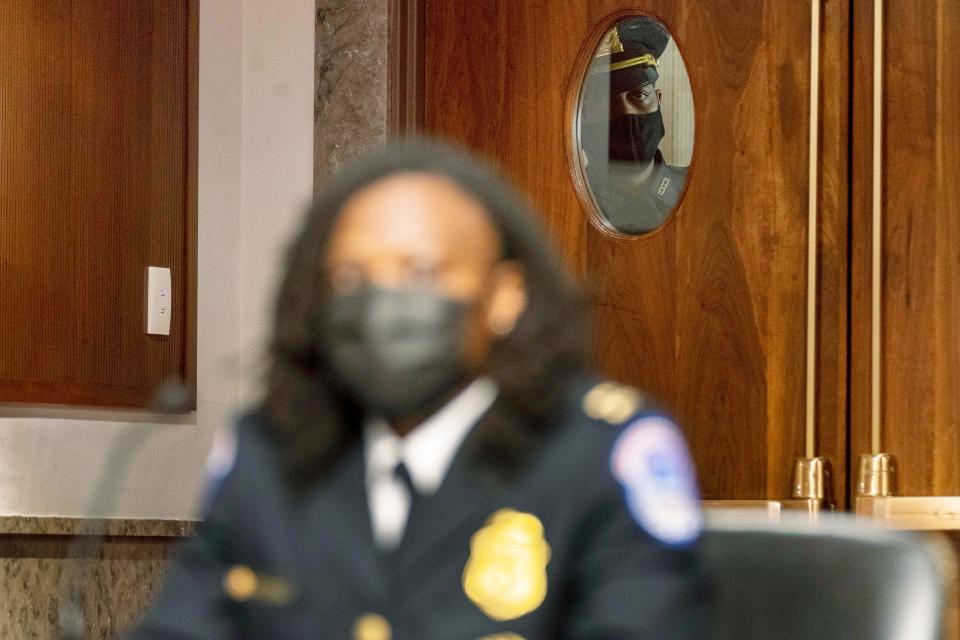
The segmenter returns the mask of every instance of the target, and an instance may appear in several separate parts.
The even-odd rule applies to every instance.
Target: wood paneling
[[[884,22],[882,212],[882,409],[881,413],[882,449],[898,458],[899,495],[960,495],[960,331],[960,64],[960,5],[952,2],[886,2]],[[855,196],[852,209],[854,287],[852,297],[854,320],[852,336],[852,452],[870,452],[870,233],[872,53],[872,3],[856,4],[854,36],[858,59],[855,69],[855,111],[860,119],[853,139]]]
[[[818,186],[817,293],[816,306],[816,453],[827,457],[832,461],[833,481],[837,506],[842,509],[850,505],[851,495],[847,490],[850,465],[848,408],[849,396],[849,297],[850,275],[849,265],[850,139],[851,126],[850,87],[850,66],[853,59],[850,38],[850,3],[845,0],[827,0],[821,3],[820,107]]]
[[[425,9],[424,94],[424,130],[461,143],[499,164],[507,175],[520,185],[542,211],[554,212],[543,221],[571,265],[580,272],[584,266],[587,223],[571,185],[567,165],[565,109],[570,76],[581,42],[590,28],[586,2],[576,1],[565,3],[562,11],[544,10],[543,2],[502,0],[468,3],[427,0]]]
[[[873,91],[872,59],[873,43],[872,0],[854,5],[851,11],[851,48],[853,61],[851,79],[851,120],[850,155],[851,159],[850,220],[850,374],[849,378],[850,400],[850,473],[848,477],[848,490],[851,495],[856,495],[858,479],[856,475],[858,455],[871,453],[870,385],[871,381],[871,298],[871,172],[872,101]]]
[[[790,462],[803,453],[803,402],[806,200],[806,131],[808,74],[808,10],[801,2],[777,7],[747,4],[738,12],[727,11],[726,3],[676,3],[656,6],[682,46],[690,73],[697,111],[697,145],[686,197],[672,224],[644,241],[625,244],[591,232],[588,261],[597,291],[600,352],[611,375],[657,392],[687,428],[706,498],[783,498],[789,487]],[[599,15],[616,7],[606,3]]]
[[[676,413],[689,436],[706,498],[783,498],[789,496],[791,462],[804,454],[804,400],[809,62],[809,4],[741,1],[734,12],[725,0],[570,1],[559,11],[532,0],[455,3],[432,0],[426,3],[424,104],[425,130],[453,138],[495,160],[531,197],[570,264],[584,275],[593,296],[600,364],[609,375],[655,392]],[[625,7],[653,12],[669,26],[687,63],[696,107],[696,146],[686,196],[676,216],[661,230],[636,241],[612,240],[591,226],[575,194],[567,164],[566,98],[579,81],[574,65],[589,33],[610,14]],[[819,454],[831,456],[842,476],[846,455],[846,348],[847,235],[846,153],[848,29],[847,2],[824,2],[823,59],[822,138],[818,284],[823,296],[818,310],[819,380],[817,402]]]
[[[0,8],[0,252],[0,401],[69,403],[127,406],[144,404],[153,385],[171,375],[193,380],[194,334],[187,317],[195,311],[192,257],[187,255],[195,243],[195,76],[196,57],[190,55],[194,7],[186,0],[76,0],[72,2],[13,0]],[[175,320],[169,338],[145,335],[145,274],[147,265],[167,266],[173,270]]]

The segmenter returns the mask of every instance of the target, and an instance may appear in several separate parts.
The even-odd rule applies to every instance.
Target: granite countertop
[[[43,517],[8,515],[0,517],[0,536],[9,535],[100,535],[124,537],[189,537],[194,535],[198,522],[193,520],[135,519],[94,519],[67,517]]]

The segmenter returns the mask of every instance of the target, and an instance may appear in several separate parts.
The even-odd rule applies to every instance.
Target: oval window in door
[[[634,15],[618,20],[602,31],[599,42],[594,46],[581,83],[575,111],[573,167],[581,196],[594,224],[607,233],[618,236],[641,236],[661,227],[677,208],[685,191],[694,145],[694,107],[688,73],[677,45],[664,24],[651,15]]]

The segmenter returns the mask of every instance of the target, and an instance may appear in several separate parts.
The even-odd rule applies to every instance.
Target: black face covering
[[[665,132],[662,115],[659,109],[655,112],[646,114],[622,114],[611,119],[609,126],[609,160],[645,163],[652,161]]]
[[[371,286],[354,293],[331,296],[325,320],[329,362],[337,377],[367,408],[388,418],[404,418],[424,410],[469,378],[462,343],[467,305],[434,292],[417,289],[387,289]]]

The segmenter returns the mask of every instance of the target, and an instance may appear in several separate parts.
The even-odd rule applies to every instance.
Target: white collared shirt
[[[364,455],[366,471],[365,477],[368,503],[374,540],[383,548],[394,548],[403,535],[410,506],[410,497],[407,487],[395,474],[396,465],[402,461],[408,470],[415,488],[420,495],[434,495],[440,487],[458,450],[474,425],[493,403],[497,394],[497,384],[486,378],[478,378],[434,414],[401,439],[383,419],[371,419],[364,425]]]

